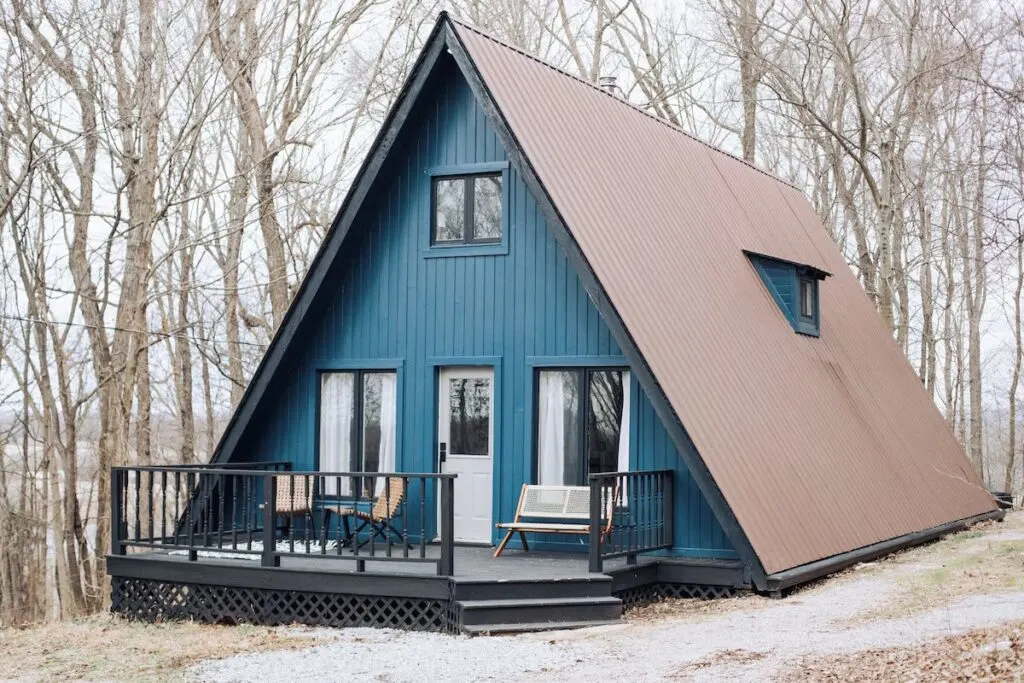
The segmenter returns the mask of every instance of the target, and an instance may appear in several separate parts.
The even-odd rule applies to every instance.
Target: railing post
[[[110,485],[111,489],[111,555],[125,555],[125,549],[123,542],[123,517],[124,513],[123,484],[124,471],[116,467],[112,468]]]
[[[454,477],[444,477],[439,479],[440,487],[441,527],[441,536],[440,559],[438,567],[438,574],[442,576],[452,576],[454,572],[454,502],[453,498],[454,488]]]
[[[261,565],[265,567],[280,567],[280,558],[276,552],[275,526],[276,522],[276,477],[272,474],[265,474],[263,478],[264,487],[263,532],[263,547],[261,559]]]
[[[634,487],[634,496],[635,506],[628,506],[627,521],[623,535],[625,539],[626,563],[631,566],[637,564],[637,548],[642,545],[643,539],[647,532],[643,520],[645,516],[649,520],[653,514],[650,503],[651,493],[644,484],[643,474],[638,474],[632,481],[627,473],[622,475],[620,480],[617,475],[617,481],[620,491],[627,490],[627,486]]]
[[[189,551],[188,556],[188,560],[192,562],[197,561],[198,554],[195,548],[195,529],[196,521],[192,511],[199,512],[201,517],[201,509],[197,509],[198,503],[198,492],[195,483],[195,475],[190,469],[186,474],[186,484],[188,496],[187,519],[187,539]]]
[[[590,514],[589,537],[589,572],[594,573],[601,573],[604,569],[601,555],[602,507],[602,481],[597,477],[592,475],[589,480],[590,490]]]
[[[664,537],[661,542],[666,544],[671,548],[674,543],[674,530],[673,526],[674,516],[674,471],[669,471],[662,474],[662,478],[664,487],[663,496],[663,523]]]

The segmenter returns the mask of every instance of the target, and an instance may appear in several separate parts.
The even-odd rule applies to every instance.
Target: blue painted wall
[[[398,368],[398,466],[403,471],[434,471],[436,364],[496,364],[494,520],[511,520],[522,483],[534,480],[532,390],[534,365],[541,358],[570,357],[591,363],[625,364],[620,351],[547,227],[545,219],[515,169],[504,169],[505,243],[483,255],[439,257],[429,246],[430,182],[428,171],[432,167],[507,161],[505,152],[453,61],[445,55],[426,88],[364,206],[298,339],[302,345],[293,348],[235,453],[228,456],[234,461],[291,460],[298,471],[315,467],[317,369],[391,367]],[[689,475],[651,405],[634,378],[632,436],[635,469],[676,468],[676,547],[696,555],[734,557],[735,553]]]

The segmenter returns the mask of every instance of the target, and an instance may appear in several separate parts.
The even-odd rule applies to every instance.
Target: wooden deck
[[[622,558],[606,561],[603,573],[589,573],[586,554],[510,551],[495,559],[490,547],[456,546],[453,576],[438,576],[430,556],[440,550],[428,545],[424,564],[367,557],[363,571],[355,571],[356,561],[312,555],[282,555],[280,567],[262,567],[258,553],[249,557],[212,557],[203,552],[192,562],[186,552],[150,551],[108,557],[108,570],[113,582],[112,609],[133,618],[152,620],[183,618],[209,622],[298,623],[333,626],[383,626],[468,633],[487,633],[574,627],[604,623],[617,619],[625,605],[664,595],[695,595],[705,597],[730,593],[750,586],[738,561],[642,556],[631,566]]]

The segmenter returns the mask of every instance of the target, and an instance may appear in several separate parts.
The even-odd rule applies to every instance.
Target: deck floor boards
[[[508,550],[497,558],[493,558],[493,548],[478,546],[455,546],[454,580],[543,580],[597,577],[589,571],[587,554],[583,553]],[[280,567],[290,569],[298,569],[323,573],[344,573],[355,572],[356,564],[350,551],[346,549],[344,559],[318,555],[314,546],[310,555],[282,555]],[[435,564],[428,562],[375,561],[366,548],[358,557],[365,560],[365,572],[414,576],[436,576]],[[197,562],[223,566],[260,567],[260,555],[255,553],[235,558],[200,555]],[[130,555],[175,562],[189,562],[185,551],[171,551],[149,550],[144,552],[135,552]],[[604,573],[626,567],[626,562],[622,557],[604,562]],[[436,558],[439,553],[439,546],[427,546],[427,558]],[[642,556],[638,561],[642,563],[652,560]],[[393,555],[400,556],[401,550],[395,553],[393,548]]]

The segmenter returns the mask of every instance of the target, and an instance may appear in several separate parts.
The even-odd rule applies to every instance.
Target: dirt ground
[[[780,601],[752,595],[716,601],[670,600],[630,612],[621,625],[576,631],[497,638],[467,638],[359,629],[327,629],[204,626],[178,623],[134,624],[106,615],[71,622],[0,631],[0,675],[22,680],[291,680],[323,680],[324,671],[338,670],[330,662],[357,661],[357,670],[348,666],[347,677],[381,680],[536,680],[556,676],[564,681],[589,680],[612,671],[634,680],[803,680],[826,681],[910,680],[1024,680],[1024,513],[1013,513],[1002,523],[992,523],[858,567],[805,587]],[[388,661],[365,657],[366,647],[387,649]],[[396,668],[394,662],[406,659],[417,666]]]

